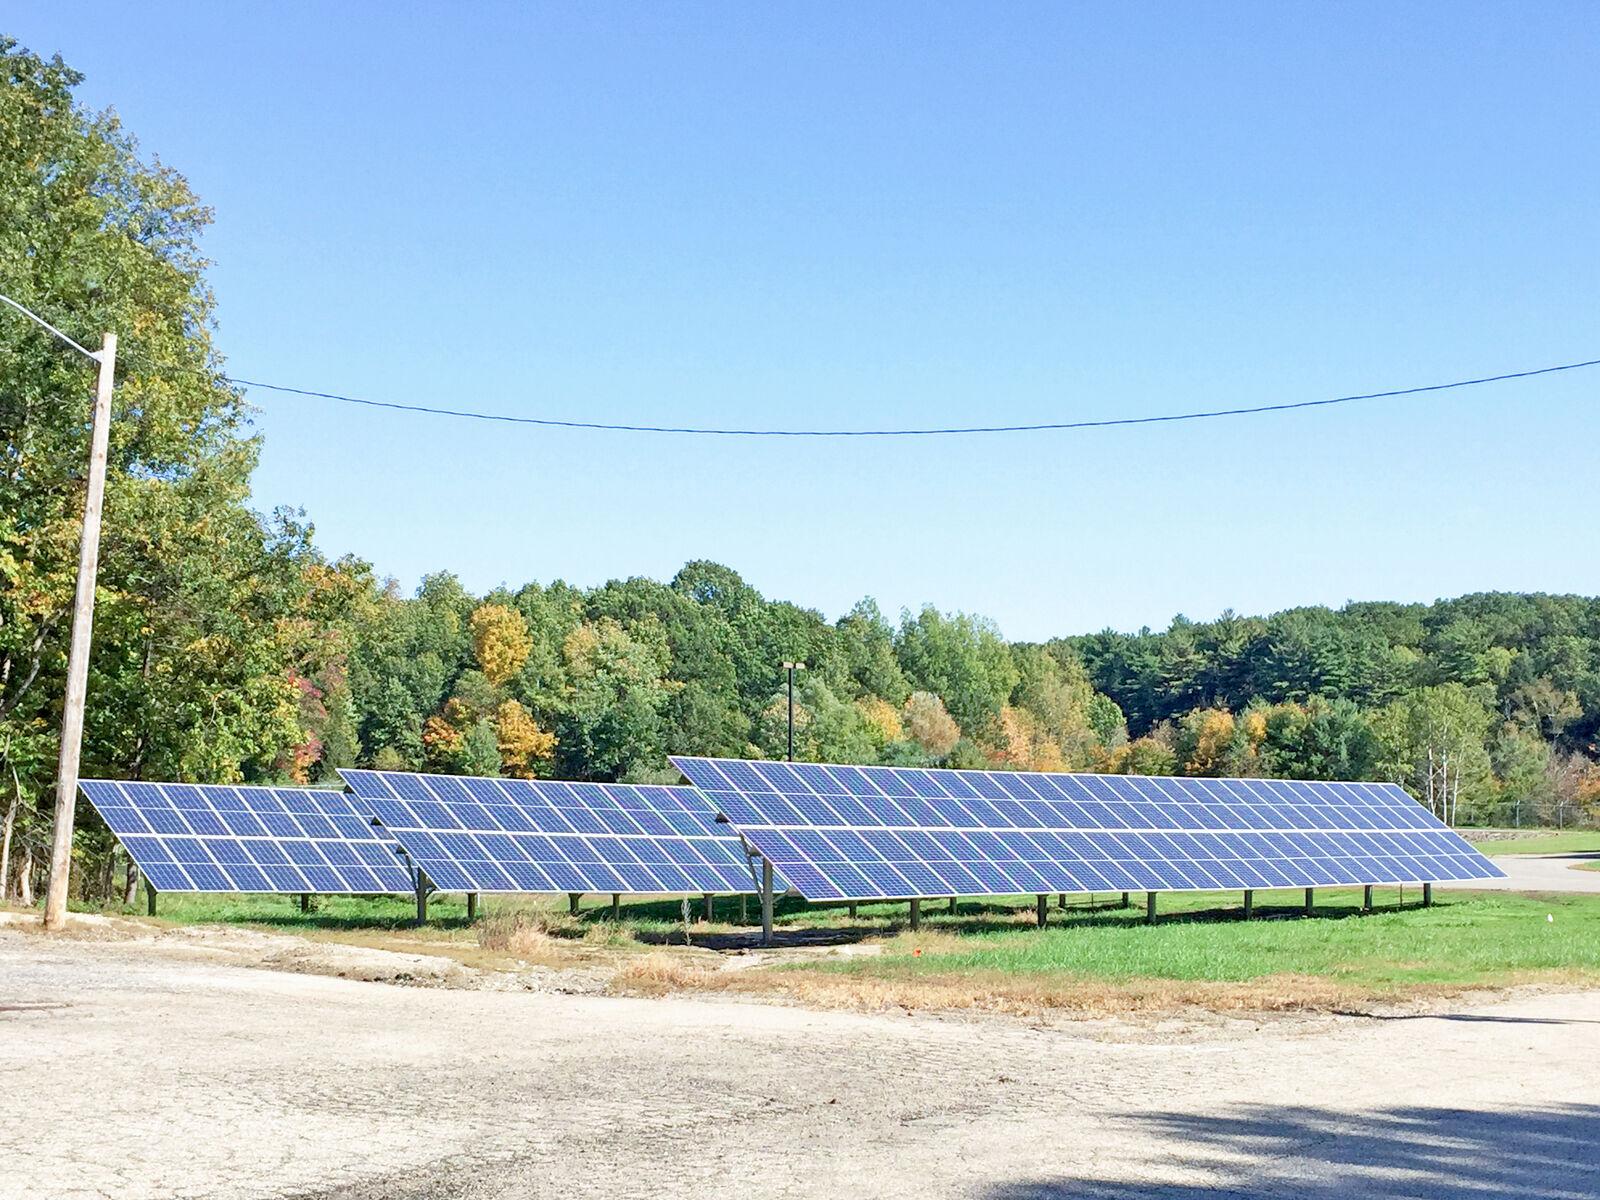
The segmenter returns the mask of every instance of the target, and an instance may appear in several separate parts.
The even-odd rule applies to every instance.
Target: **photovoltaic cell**
[[[333,790],[83,780],[80,787],[157,892],[409,893],[414,885],[396,854],[396,844],[374,828],[354,798]]]
[[[342,778],[436,886],[443,891],[624,894],[749,893],[756,890],[742,843],[693,788],[445,776],[343,769]]]
[[[801,895],[811,899],[859,899],[1118,891],[1234,890],[1499,878],[1503,873],[1394,784],[1245,779],[1212,779],[871,767],[672,757],[689,781]]]

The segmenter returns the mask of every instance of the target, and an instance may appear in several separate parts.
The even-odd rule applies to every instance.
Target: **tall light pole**
[[[794,761],[794,680],[796,671],[806,669],[806,664],[802,662],[786,662],[781,664],[787,675],[787,704],[788,710],[787,733],[787,761]]]
[[[90,351],[34,313],[8,297],[0,296],[0,300],[35,322],[63,342],[100,365],[92,417],[89,466],[81,536],[61,733],[52,852],[44,919],[46,930],[60,930],[65,923],[91,640],[117,340],[116,333],[105,332],[101,352]]]

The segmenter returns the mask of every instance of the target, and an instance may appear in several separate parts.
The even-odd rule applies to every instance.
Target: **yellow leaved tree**
[[[533,642],[522,615],[515,609],[499,604],[483,604],[473,611],[469,620],[475,656],[484,675],[493,687],[501,687],[520,672],[531,653]]]
[[[517,701],[508,699],[499,704],[496,715],[496,726],[499,749],[504,775],[522,778],[533,778],[541,767],[549,763],[553,758],[556,742],[554,734],[541,730],[527,709]]]
[[[875,744],[880,748],[902,740],[905,736],[904,726],[898,710],[886,700],[877,696],[864,696],[856,700],[855,704],[865,720]]]

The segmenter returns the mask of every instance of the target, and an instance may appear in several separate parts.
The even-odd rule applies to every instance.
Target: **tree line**
[[[83,774],[136,779],[324,783],[343,765],[537,777],[676,782],[669,753],[782,756],[788,735],[782,662],[803,661],[795,698],[797,756],[814,760],[1026,769],[1398,780],[1437,811],[1465,822],[1593,821],[1600,806],[1600,599],[1492,593],[1425,605],[1366,603],[1195,623],[1178,617],[1169,628],[1011,643],[985,618],[930,607],[889,617],[867,598],[839,619],[760,594],[724,564],[692,561],[667,583],[635,577],[585,589],[554,581],[473,594],[448,572],[430,576],[410,595],[354,557],[329,562],[302,512],[253,513],[248,482],[260,448],[247,403],[223,376],[199,237],[212,218],[180,174],[144,156],[113,113],[90,113],[73,100],[78,74],[0,37],[0,291],[79,330],[117,329],[121,339]],[[0,332],[0,888],[26,900],[38,885],[47,835],[87,447],[88,371],[27,321],[1,319]],[[130,886],[105,827],[85,808],[78,837],[84,889],[105,896]]]

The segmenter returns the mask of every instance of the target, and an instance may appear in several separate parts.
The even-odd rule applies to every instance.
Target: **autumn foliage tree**
[[[503,771],[513,777],[532,778],[551,764],[556,743],[555,735],[540,729],[528,711],[518,701],[509,699],[499,705],[496,715],[497,744]]]
[[[516,609],[499,604],[484,604],[473,611],[469,620],[474,653],[484,675],[493,687],[503,686],[523,668],[533,648],[533,642],[522,616]]]
[[[950,754],[961,736],[961,729],[939,696],[923,690],[909,695],[902,713],[905,735],[918,744],[932,759],[942,759]]]

